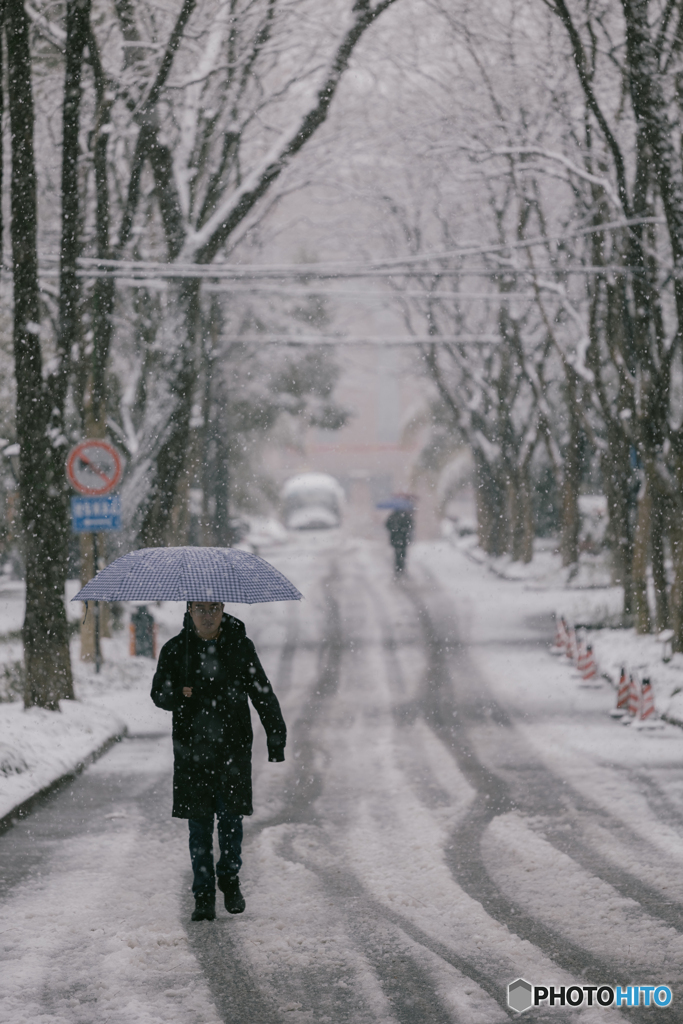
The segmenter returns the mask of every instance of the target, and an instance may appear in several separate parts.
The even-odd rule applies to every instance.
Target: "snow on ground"
[[[633,674],[638,682],[649,677],[653,687],[657,712],[683,726],[683,653],[677,653],[663,661],[666,649],[655,635],[637,635],[634,629],[622,630],[602,630],[588,630],[586,635],[594,650],[599,672],[610,679],[613,685],[617,686],[622,668]]]
[[[640,851],[635,852],[638,840],[659,851],[648,866],[648,884],[683,902],[683,850],[677,816],[683,806],[678,766],[683,766],[683,729],[667,723],[657,730],[636,730],[609,716],[615,702],[614,686],[603,678],[596,687],[587,687],[568,659],[550,656],[549,648],[553,630],[553,610],[564,599],[562,592],[532,590],[517,582],[500,583],[496,576],[463,559],[460,552],[437,545],[423,546],[419,553],[419,561],[451,594],[459,613],[462,639],[468,644],[471,656],[501,702],[515,713],[519,745],[515,763],[521,767],[531,753],[606,815],[604,832],[591,823],[592,840],[608,860],[637,876]],[[545,898],[549,915],[558,893],[557,879],[566,879],[568,906],[585,883],[578,872],[573,878],[555,850],[556,865],[536,872],[532,865],[551,853],[542,848],[544,820],[522,826],[514,815],[498,817],[487,833],[492,873],[502,880],[508,871],[518,886],[532,876],[527,898],[537,913]],[[673,936],[651,921],[640,943],[631,929],[631,949],[645,961],[657,955],[668,958]],[[651,656],[661,667],[661,648],[653,638],[637,638],[629,631],[603,631],[606,650],[628,655],[628,639],[650,641]],[[615,921],[615,941],[624,941],[630,909],[613,894],[611,900]],[[493,730],[488,738],[483,732],[480,741],[489,759],[496,763],[497,734]],[[607,826],[610,815],[629,827],[630,836]],[[506,834],[506,862],[503,866],[495,837]],[[677,670],[680,685],[683,681],[681,669],[670,662],[671,683]],[[568,912],[562,919],[578,929],[582,927]],[[514,858],[523,857],[523,870],[513,871]],[[663,789],[668,813],[662,814],[662,793]],[[604,913],[611,913],[608,899]]]
[[[304,602],[228,609],[244,619],[281,701],[291,736],[285,764],[268,765],[259,728],[254,759],[256,814],[245,823],[245,916],[184,928],[189,912],[186,826],[170,819],[170,718],[148,700],[154,662],[129,656],[127,630],[104,640],[105,663],[99,677],[73,655],[78,699],[57,716],[0,704],[0,721],[68,723],[72,714],[123,722],[137,740],[122,743],[86,772],[93,793],[103,788],[86,831],[50,843],[50,873],[15,884],[0,911],[5,958],[13,967],[0,978],[2,1015],[13,1024],[45,1020],[60,1024],[97,1020],[213,1024],[224,1018],[200,953],[205,942],[243,987],[262,992],[276,1020],[394,1022],[399,1018],[388,996],[396,962],[414,962],[440,1005],[462,1024],[489,1024],[508,1017],[489,990],[466,973],[471,962],[503,984],[522,974],[534,983],[572,984],[578,976],[556,962],[554,946],[563,942],[622,966],[623,976],[637,983],[681,981],[681,933],[617,886],[621,871],[641,879],[669,905],[682,903],[683,730],[669,724],[653,732],[635,732],[610,717],[615,691],[607,681],[585,689],[570,663],[549,654],[555,609],[571,610],[573,622],[604,622],[617,606],[612,588],[573,589],[569,598],[561,575],[505,580],[448,542],[417,544],[410,550],[407,586],[393,582],[390,550],[331,531],[292,539],[262,551],[306,594]],[[432,728],[420,703],[429,663],[411,596],[439,604],[477,673],[509,721],[476,716],[467,727],[474,756],[523,795],[511,808],[490,816],[477,847],[490,878],[516,908],[558,936],[552,950],[527,937],[468,891],[453,868],[452,843],[480,798],[466,767]],[[627,652],[630,634],[593,631],[599,655],[608,667]],[[151,606],[163,642],[180,628],[183,607]],[[571,843],[581,843],[615,871],[613,878],[575,855]],[[525,778],[542,781],[543,799],[529,812]],[[595,1008],[568,1018],[606,1023],[619,1015]],[[680,665],[673,659],[660,687],[671,687]],[[452,679],[456,698],[467,683],[456,671]],[[649,657],[661,659],[661,649],[651,640]]]
[[[100,674],[96,676],[93,665],[80,662],[80,638],[76,635],[71,641],[71,651],[76,701],[60,701],[60,713],[35,708],[25,711],[21,700],[0,701],[0,819],[61,778],[78,770],[111,741],[127,733],[131,735],[170,733],[170,716],[153,705],[148,697],[155,663],[150,659],[129,656],[127,625],[131,609],[125,609],[126,629],[102,640],[104,663]],[[24,585],[9,582],[0,587],[0,665],[14,666],[22,655],[21,642],[13,638],[23,619]],[[76,621],[82,612],[79,604],[68,606],[71,621]],[[165,619],[160,626],[160,636],[165,640],[172,634]],[[75,591],[76,581],[70,581],[66,595]],[[175,618],[183,618],[176,605]]]
[[[86,762],[110,740],[124,732],[124,722],[98,706],[72,701],[63,701],[60,714],[35,707],[25,711],[21,702],[0,704],[0,820],[36,794],[47,788],[64,775],[75,771]]]
[[[490,571],[504,579],[525,582],[542,589],[556,589],[564,588],[578,590],[609,587],[611,574],[608,562],[604,553],[594,554],[582,551],[578,564],[563,568],[556,540],[552,538],[538,538],[534,543],[534,556],[530,564],[512,560],[510,554],[492,558],[479,547],[475,534],[459,537],[453,533],[448,537],[459,549],[467,553],[472,560],[486,566]]]
[[[450,540],[473,561],[486,567],[493,575],[525,584],[525,592],[543,590],[545,610],[552,612],[555,619],[562,616],[593,649],[599,674],[616,689],[622,668],[633,675],[639,685],[643,678],[649,678],[653,687],[657,713],[683,727],[683,653],[671,654],[670,649],[654,634],[638,635],[634,629],[617,628],[621,615],[623,596],[622,588],[610,586],[607,555],[581,555],[578,572],[568,581],[569,569],[563,568],[553,542],[538,541],[533,561],[528,565],[512,562],[508,556],[489,558],[477,545],[474,537],[454,538]]]
[[[161,825],[142,816],[130,797],[148,787],[152,801],[158,780],[168,775],[171,763],[170,745],[157,740],[121,744],[87,771],[92,789],[116,777],[124,780],[124,793],[104,809],[95,806],[86,836],[81,830],[51,843],[50,871],[43,876],[31,876],[14,887],[0,931],[4,969],[0,974],[1,1019],[12,1024],[118,1021],[127,1024],[161,1024],[184,1021],[194,1024],[219,1024],[216,1012],[183,928],[178,885],[169,885],[169,879],[182,876],[187,867],[185,823],[165,821]],[[77,814],[87,813],[87,808],[77,808]]]
[[[563,922],[563,933],[574,943],[598,956],[603,954],[606,928],[614,948],[619,949],[622,969],[630,976],[636,973],[663,974],[671,978],[679,976],[683,945],[683,936],[671,927],[644,915],[636,901],[622,896],[611,886],[579,866],[572,858],[561,852],[534,831],[515,813],[495,818],[484,836],[483,850],[491,876],[502,891],[510,893],[537,919],[550,928],[556,928],[558,919]],[[600,906],[601,929],[596,928],[595,906]]]

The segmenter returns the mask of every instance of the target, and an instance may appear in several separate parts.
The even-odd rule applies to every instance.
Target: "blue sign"
[[[113,531],[121,529],[121,504],[119,495],[104,497],[71,497],[72,531],[76,533]]]

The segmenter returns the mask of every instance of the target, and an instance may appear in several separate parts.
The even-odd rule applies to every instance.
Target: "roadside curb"
[[[677,727],[683,729],[683,721],[673,717],[666,714],[661,714],[659,717],[664,721]]]
[[[106,741],[80,761],[71,769],[64,773],[20,803],[0,818],[0,835],[13,826],[15,820],[23,818],[30,814],[35,808],[47,800],[54,794],[71,781],[79,776],[88,766],[96,761],[101,757],[113,746],[125,738],[128,733],[127,725],[121,730],[109,737]]]

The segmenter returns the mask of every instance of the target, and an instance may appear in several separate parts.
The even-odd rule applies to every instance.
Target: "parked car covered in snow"
[[[345,496],[342,486],[335,478],[328,474],[311,472],[296,475],[285,482],[281,492],[282,518],[288,529],[328,529],[340,526]]]

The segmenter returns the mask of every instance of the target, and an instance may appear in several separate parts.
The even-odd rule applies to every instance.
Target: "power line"
[[[342,337],[326,335],[314,335],[296,336],[281,334],[263,334],[259,335],[237,336],[223,335],[220,340],[227,344],[251,345],[256,344],[270,344],[298,346],[303,345],[332,345],[345,346],[354,345],[399,346],[427,344],[453,344],[457,345],[488,344],[498,344],[501,340],[499,335],[487,335],[465,334],[449,336],[410,336],[406,337],[386,336],[348,336]]]
[[[342,272],[321,272],[314,275],[304,274],[299,271],[287,274],[281,272],[264,274],[240,272],[202,274],[195,274],[189,266],[181,271],[169,265],[163,265],[167,270],[152,270],[148,273],[137,272],[134,276],[129,269],[119,271],[81,268],[76,274],[83,279],[113,277],[123,285],[131,287],[164,287],[168,280],[195,278],[211,281],[222,280],[248,281],[269,280],[299,280],[303,277],[315,277],[315,281],[311,280],[306,293],[317,292],[316,281],[329,281],[361,279],[422,279],[426,274],[408,270],[365,270]],[[507,267],[496,270],[481,268],[443,268],[438,271],[439,278],[483,277],[489,279],[517,277],[532,279],[542,275],[608,275],[623,276],[642,273],[642,268],[619,265],[590,266],[544,267],[535,270]],[[58,279],[58,271],[40,268],[40,277]],[[427,296],[441,294],[422,290],[419,294]],[[216,285],[206,285],[209,290],[219,291]]]
[[[285,286],[261,285],[250,285],[246,287],[239,284],[235,285],[220,283],[206,283],[203,290],[214,293],[238,294],[271,294],[310,299],[317,296],[330,297],[378,298],[383,299],[400,297],[421,298],[427,300],[439,299],[460,300],[499,300],[503,298],[517,298],[531,300],[536,296],[532,291],[499,293],[495,292],[432,291],[402,289],[398,292],[385,291],[349,290],[313,287],[297,289]]]
[[[254,279],[272,277],[301,277],[312,276],[319,278],[354,276],[393,272],[402,276],[401,267],[408,267],[431,262],[494,254],[557,243],[591,234],[615,231],[638,225],[666,223],[663,218],[649,217],[609,222],[580,229],[560,235],[544,236],[484,246],[471,244],[448,250],[429,252],[411,256],[378,258],[359,265],[357,261],[326,262],[311,264],[223,264],[167,263],[156,261],[111,260],[92,257],[80,257],[77,262],[80,270],[86,276],[97,276],[101,274],[126,275],[136,279],[141,275],[164,279],[181,278],[237,279],[246,278]],[[44,254],[40,260],[45,263],[59,263],[59,254]],[[612,268],[617,271],[637,268]]]

